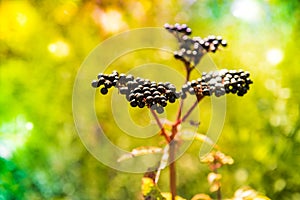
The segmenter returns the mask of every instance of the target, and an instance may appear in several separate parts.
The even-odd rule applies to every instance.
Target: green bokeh
[[[118,172],[103,165],[88,153],[77,134],[72,115],[72,91],[76,73],[84,59],[97,44],[115,34],[135,28],[150,27],[160,27],[165,23],[187,23],[193,30],[193,35],[206,36],[210,34],[222,35],[229,43],[228,48],[211,56],[219,68],[237,69],[242,68],[251,72],[254,83],[249,93],[242,98],[231,95],[227,97],[227,113],[225,126],[218,143],[224,152],[234,158],[236,164],[222,169],[223,179],[223,195],[230,198],[236,189],[243,185],[249,185],[273,199],[298,199],[300,195],[300,120],[299,113],[300,109],[299,54],[300,13],[298,1],[280,1],[276,0],[262,1],[254,1],[258,7],[258,13],[255,19],[244,19],[232,15],[233,4],[239,1],[206,0],[202,1],[185,0],[177,1],[158,0],[152,1],[118,1],[114,0],[94,1],[35,1],[30,1],[0,1],[0,189],[0,199],[139,199],[142,174],[130,174]],[[195,142],[185,155],[178,162],[178,194],[189,199],[196,193],[209,192],[206,176],[208,169],[199,162],[198,153],[200,144]],[[210,102],[206,98],[201,104],[201,125],[198,132],[206,133],[210,120]],[[266,53],[275,48],[283,52],[283,60],[276,65],[267,60]],[[166,169],[162,174],[159,186],[164,191],[168,191],[168,173]],[[129,56],[123,69],[130,69],[130,63],[144,63],[133,56]],[[130,148],[137,146],[136,140],[118,140],[126,143],[121,145]],[[112,140],[118,141],[116,137],[123,134],[113,134],[121,130],[109,126]],[[160,58],[149,51],[147,59],[159,62]],[[178,70],[181,63],[172,60],[170,64]],[[110,119],[100,111],[101,121]]]

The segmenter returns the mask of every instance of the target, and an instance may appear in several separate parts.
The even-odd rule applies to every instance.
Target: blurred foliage
[[[84,59],[97,44],[114,34],[135,28],[148,27],[161,27],[165,23],[186,23],[193,29],[194,35],[205,36],[212,34],[221,35],[228,40],[229,46],[226,50],[211,56],[219,68],[244,69],[251,72],[255,84],[244,98],[227,97],[227,116],[223,131],[218,143],[222,150],[234,158],[236,164],[221,169],[223,183],[223,196],[231,197],[236,189],[244,185],[248,185],[272,199],[295,200],[300,198],[300,148],[300,88],[299,79],[300,75],[298,54],[300,43],[300,18],[299,1],[295,0],[288,1],[270,0],[259,1],[239,0],[231,1],[209,0],[198,1],[192,0],[117,1],[117,0],[89,1],[71,0],[17,1],[1,0],[0,5],[0,130],[0,199],[137,199],[140,195],[141,174],[130,174],[118,172],[103,165],[89,154],[77,135],[72,116],[72,88],[76,73]],[[198,155],[200,143],[195,141],[189,150],[178,162],[178,194],[188,199],[199,193],[209,193],[209,187],[205,178],[208,171],[199,161]],[[201,123],[198,132],[205,133],[210,123],[210,101],[206,98],[201,104]],[[159,187],[164,191],[168,191],[168,171],[163,171]],[[127,147],[136,147],[134,141],[122,140],[123,145]],[[120,131],[115,127],[110,127],[111,134]],[[175,68],[180,63],[171,61]],[[155,58],[159,62],[164,56]],[[115,135],[111,135],[112,139],[117,139]],[[108,123],[109,118],[103,117]]]

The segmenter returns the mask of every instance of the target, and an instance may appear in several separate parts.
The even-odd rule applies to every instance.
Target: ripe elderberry
[[[192,31],[186,24],[179,25],[181,24],[176,23],[175,25],[171,25],[167,24],[164,25],[165,29],[167,30],[176,37],[179,43],[179,50],[175,51],[173,56],[177,59],[181,60],[182,62],[191,64],[193,66],[197,65],[204,54],[210,52],[215,53],[219,48],[220,50],[220,46],[225,47],[227,46],[227,41],[222,38],[221,36],[217,36],[211,35],[205,38],[195,37],[189,37]]]
[[[159,82],[159,83],[138,77],[135,79],[133,75],[119,74],[116,70],[111,74],[106,74],[100,73],[98,76],[98,80],[92,80],[92,87],[97,88],[103,86],[100,91],[103,95],[107,94],[109,89],[113,87],[116,87],[121,95],[125,95],[126,98],[132,107],[137,107],[142,108],[146,106],[150,108],[160,114],[164,112],[164,107],[166,107],[168,102],[173,103],[181,96],[176,91],[176,87],[169,82]]]
[[[168,82],[164,83],[161,82],[157,83],[154,81],[150,82],[150,81],[146,79],[146,80],[139,77],[138,80],[133,78],[132,81],[129,81],[121,86],[127,88],[130,104],[133,108],[137,106],[141,108],[147,106],[147,107],[157,111],[157,113],[163,113],[164,110],[163,107],[167,106],[167,101],[171,102],[169,103],[174,103],[176,99],[177,99],[175,95],[176,89],[174,85]],[[122,94],[121,90],[120,93]]]
[[[253,82],[249,77],[250,73],[242,70],[228,70],[224,69],[224,70],[205,72],[202,73],[202,77],[195,80],[192,80],[184,84],[179,92],[176,92],[176,87],[169,82],[159,82],[159,83],[138,77],[135,80],[133,75],[120,74],[115,71],[111,74],[104,74],[102,73],[98,75],[98,80],[93,80],[91,84],[93,88],[97,88],[103,86],[100,90],[100,93],[104,95],[107,94],[109,89],[113,87],[116,87],[121,95],[124,95],[132,107],[137,107],[141,108],[146,107],[150,108],[158,113],[163,113],[168,103],[174,103],[178,98],[185,99],[189,93],[189,95],[205,96],[210,96],[214,94],[217,98],[229,93],[236,94],[239,96],[245,95]],[[212,41],[213,37],[210,38]]]
[[[97,88],[101,86],[103,86],[100,90],[101,94],[105,95],[106,94],[108,93],[108,89],[112,87],[112,86],[116,86],[117,83],[119,79],[119,75],[117,71],[113,71],[111,74],[107,74],[99,73],[97,77],[99,79],[97,80],[93,80],[91,84],[93,86],[91,87]]]
[[[227,93],[231,93],[239,95],[237,96],[242,96],[247,93],[250,87],[249,85],[253,83],[249,78],[250,74],[242,70],[237,71],[235,70],[224,70],[217,71],[212,71],[207,73],[205,72],[202,73],[202,77],[195,80],[190,81],[183,85],[181,91],[181,97],[184,98],[186,97],[187,93],[193,95],[193,94],[205,96],[210,96],[213,94],[218,97],[225,95]]]

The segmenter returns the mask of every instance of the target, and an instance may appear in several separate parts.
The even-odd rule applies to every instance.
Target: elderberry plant
[[[120,162],[125,159],[136,156],[154,153],[162,153],[161,159],[155,168],[146,173],[143,179],[142,186],[142,191],[143,199],[151,200],[168,199],[174,200],[176,196],[176,171],[174,158],[177,150],[180,145],[180,140],[191,139],[179,129],[179,125],[183,123],[202,99],[212,95],[219,97],[230,93],[239,96],[244,96],[248,91],[252,82],[249,72],[241,70],[229,70],[225,69],[207,72],[203,72],[201,76],[194,80],[190,80],[190,74],[195,67],[207,53],[214,53],[223,48],[227,47],[227,41],[220,36],[211,35],[205,38],[195,37],[191,37],[192,29],[185,24],[177,24],[173,25],[165,24],[164,28],[176,38],[180,48],[174,52],[174,58],[183,62],[186,74],[185,75],[186,79],[181,88],[176,88],[175,85],[169,82],[158,82],[140,77],[135,77],[130,74],[125,74],[114,71],[110,74],[99,73],[96,80],[93,80],[91,84],[93,88],[100,88],[101,95],[106,95],[110,89],[115,88],[120,95],[124,95],[130,106],[137,108],[148,108],[154,117],[160,129],[160,134],[165,138],[167,145],[165,148],[153,147],[142,147],[134,149],[129,155],[125,155],[119,159]],[[221,200],[220,185],[216,169],[224,164],[228,164],[228,158],[218,151],[219,153],[211,155],[212,159],[208,157],[205,161],[216,168],[212,170],[216,178],[213,181],[215,189],[219,192],[217,198]],[[169,122],[167,127],[157,115],[163,113],[168,105],[180,100],[180,104],[175,122]],[[170,193],[161,193],[157,185],[159,177],[160,171],[165,168],[169,163],[170,181]],[[188,109],[186,113],[181,113],[183,104],[188,95],[196,96],[196,102]],[[207,136],[196,133],[196,139],[209,143],[213,148],[217,148]],[[204,199],[202,194],[202,198],[197,198],[197,194],[194,199]],[[211,199],[207,194],[205,199]]]

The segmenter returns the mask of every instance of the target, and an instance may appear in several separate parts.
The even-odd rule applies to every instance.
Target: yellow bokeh
[[[49,52],[58,57],[64,57],[69,55],[70,50],[69,46],[66,42],[59,40],[55,42],[48,45],[48,48]]]
[[[53,11],[53,15],[56,22],[59,24],[63,25],[68,23],[76,13],[78,9],[77,5],[73,2],[67,2],[59,6]]]
[[[5,40],[8,42],[12,41],[16,39],[20,39],[28,37],[37,26],[37,20],[38,18],[34,9],[31,5],[24,1],[7,1],[0,4],[0,22],[1,26],[0,31],[0,38],[1,40]]]

